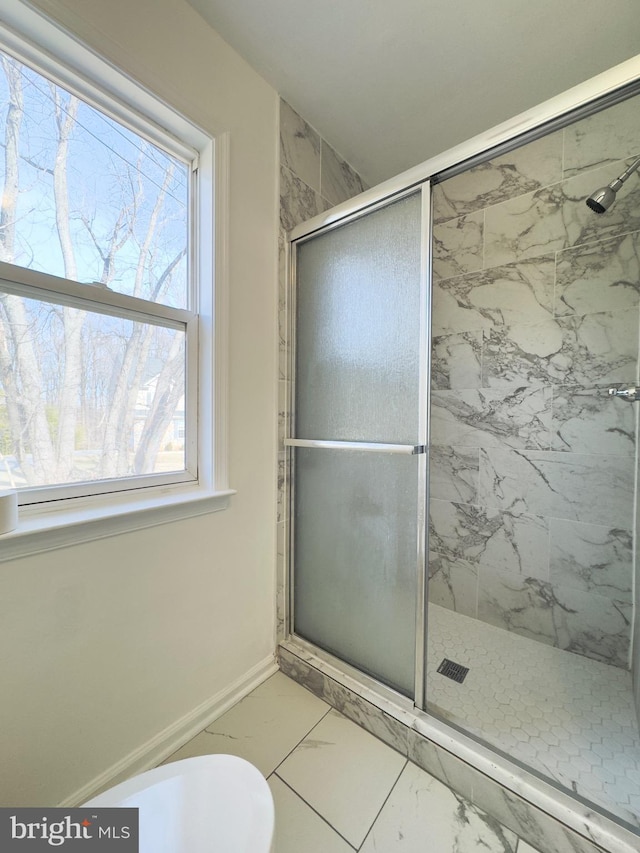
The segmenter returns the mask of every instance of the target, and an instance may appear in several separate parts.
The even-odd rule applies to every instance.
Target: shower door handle
[[[315,440],[295,439],[289,438],[284,441],[285,446],[327,449],[338,450],[348,450],[366,452],[377,452],[410,455],[417,455],[426,453],[426,445],[420,445],[394,444],[386,443]]]
[[[640,387],[631,387],[623,389],[609,388],[608,391],[608,396],[617,397],[621,399],[626,400],[629,402],[635,402],[640,401]]]

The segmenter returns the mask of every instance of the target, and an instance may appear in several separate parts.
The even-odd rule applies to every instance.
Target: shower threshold
[[[610,853],[637,853],[639,834],[636,826],[597,809],[577,793],[573,795],[537,772],[535,768],[527,767],[458,727],[459,723],[440,708],[442,719],[417,709],[405,698],[293,634],[279,645],[279,659],[281,670],[369,731],[405,755],[460,794],[495,817],[538,849],[582,853],[595,853],[600,848]],[[455,690],[465,689],[465,684],[458,684],[436,676]],[[438,659],[433,668],[434,673],[443,655],[441,647],[435,654]]]

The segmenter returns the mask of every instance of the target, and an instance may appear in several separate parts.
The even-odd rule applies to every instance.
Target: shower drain
[[[438,667],[437,672],[459,683],[462,683],[469,671],[469,668],[445,658]]]

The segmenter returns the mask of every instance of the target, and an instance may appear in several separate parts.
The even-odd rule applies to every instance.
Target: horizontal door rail
[[[285,439],[285,446],[308,448],[314,448],[338,450],[347,450],[369,452],[391,453],[409,455],[418,455],[426,452],[426,445],[418,445],[356,442],[317,440],[293,439]]]

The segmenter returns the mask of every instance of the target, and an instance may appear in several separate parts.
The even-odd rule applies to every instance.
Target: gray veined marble
[[[468,562],[458,562],[446,556],[430,552],[429,557],[429,573],[428,594],[429,602],[459,613],[475,618],[477,614],[477,587],[478,579],[476,567]]]
[[[471,503],[477,500],[479,471],[479,448],[434,446],[430,449],[430,496],[435,499],[452,500]]]
[[[466,565],[476,569],[481,566],[523,577],[534,577],[545,580],[549,578],[549,519],[527,513],[502,512],[494,508],[470,505],[433,499],[430,503],[429,549],[458,566]]]
[[[553,388],[552,449],[560,451],[564,450],[580,453],[596,453],[617,454],[633,457],[635,452],[635,407],[624,400],[609,397],[606,384],[599,388],[587,389],[574,385],[568,386],[560,385]]]
[[[564,195],[560,183],[506,201],[486,209],[485,214],[485,226],[484,267],[489,268],[543,255],[566,248],[570,244],[563,218]]]
[[[625,311],[564,317],[538,324],[497,327],[485,333],[482,352],[482,386],[498,387],[516,382],[536,384],[562,383],[579,385],[588,388],[607,383],[627,382],[636,376],[638,356],[638,319],[636,313]]]
[[[289,370],[288,362],[289,352],[287,309],[288,296],[287,289],[286,258],[286,235],[281,228],[279,235],[278,252],[278,267],[279,271],[278,280],[278,324],[279,346],[279,380],[287,379]]]
[[[549,449],[551,436],[551,388],[522,385],[516,385],[505,388],[486,388],[474,390],[433,391],[431,397],[431,436],[433,444],[450,444],[480,447],[505,445],[518,448]]]
[[[640,98],[635,96],[572,124],[564,129],[564,169],[566,177],[581,171],[592,170],[608,163],[640,155]]]
[[[285,101],[280,100],[280,163],[285,166],[298,176],[304,183],[316,192],[320,192],[321,154],[321,139],[318,133]]]
[[[321,146],[322,150],[321,163],[321,185],[320,190],[323,197],[329,201],[332,205],[336,205],[362,192],[366,188],[359,174],[344,160],[323,140]]]
[[[290,415],[288,407],[288,402],[290,383],[282,379],[278,383],[278,452],[285,452],[284,440],[288,432],[290,419]]]
[[[286,520],[288,513],[288,508],[286,504],[286,498],[287,484],[289,476],[287,452],[283,452],[278,453],[277,497],[277,523]]]
[[[568,247],[599,241],[640,230],[640,181],[636,178],[627,182],[617,195],[615,204],[603,215],[594,214],[586,205],[585,201],[594,190],[611,182],[632,163],[634,158],[613,163],[591,172],[579,174],[562,183],[563,203],[562,214],[567,226]]]
[[[436,224],[489,206],[562,180],[562,132],[556,132],[493,159],[435,186],[433,190],[433,215]]]
[[[556,316],[594,313],[602,311],[637,310],[639,304],[640,284],[640,233],[636,232],[611,239],[568,249],[557,255],[556,286],[554,311]]]
[[[433,334],[437,335],[490,328],[496,324],[533,323],[551,318],[553,310],[555,266],[554,254],[546,256],[444,280],[435,279],[433,287]]]
[[[467,333],[446,335],[433,338],[432,347],[432,363],[431,367],[432,387],[436,389],[451,389],[464,388],[471,389],[481,387],[482,339],[482,331],[472,331]]]
[[[289,231],[298,225],[328,209],[331,205],[285,166],[280,168],[280,214],[281,226],[285,231]]]
[[[582,523],[554,518],[549,520],[550,544],[550,579],[553,584],[578,589],[622,602],[632,603],[633,574],[632,549],[633,540],[631,529]]]
[[[594,190],[611,182],[630,164],[631,160],[611,164],[591,172],[582,173],[560,183],[510,200],[486,209],[484,227],[484,267],[487,268],[545,254],[552,250],[559,251],[577,245],[600,241],[640,230],[640,186],[626,184],[618,194],[615,204],[603,215],[597,215],[586,206],[586,200]]]
[[[628,667],[632,607],[628,604],[577,589],[561,587],[533,578],[516,578],[512,576],[481,569],[478,591],[478,618],[495,626],[550,645],[623,668]]]
[[[435,277],[446,278],[482,269],[483,265],[483,233],[484,211],[479,211],[435,226],[433,230],[433,273]]]
[[[413,764],[406,765],[361,849],[362,853],[417,853],[428,850],[470,853],[481,850],[491,853],[516,853],[517,837],[492,817]]]
[[[632,525],[634,473],[626,457],[618,456],[536,451],[520,451],[496,448],[480,449],[479,502],[484,505],[497,507],[503,510],[529,513],[604,525],[614,525],[629,529]]]
[[[286,549],[287,549],[286,536],[287,528],[285,522],[278,522],[276,528],[276,642],[280,642],[284,640],[287,634],[287,604],[286,599],[288,587],[286,574],[287,570]]]

